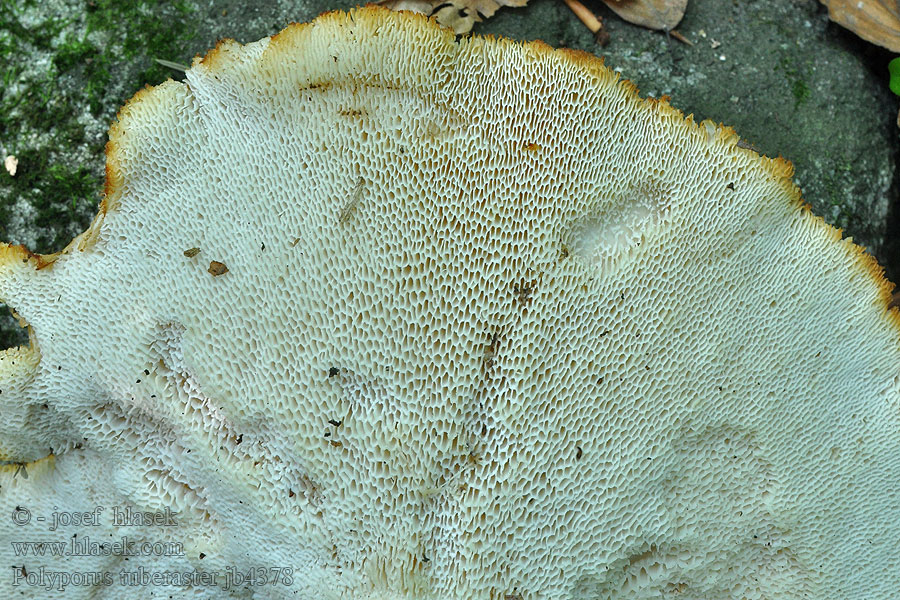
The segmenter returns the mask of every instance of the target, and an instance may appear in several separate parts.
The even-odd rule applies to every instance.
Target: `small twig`
[[[677,40],[687,45],[692,46],[695,44],[678,31],[673,29],[668,32],[669,34]]]
[[[185,65],[171,61],[163,59],[155,58],[155,62],[165,67],[180,71],[185,72],[189,67]]]
[[[364,181],[362,177],[359,177],[356,184],[351,192],[349,201],[343,206],[338,216],[339,222],[343,223],[347,222],[352,214],[355,210],[358,204],[363,191]]]
[[[604,27],[601,19],[595,15],[578,0],[562,0],[568,7],[594,35],[595,41],[602,46],[606,46],[609,42],[610,38],[608,31]]]

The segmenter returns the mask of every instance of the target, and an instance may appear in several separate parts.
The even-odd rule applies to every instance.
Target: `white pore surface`
[[[325,17],[244,47],[228,41],[176,81],[141,93],[124,108],[110,134],[108,210],[79,241],[43,270],[9,249],[0,270],[0,296],[33,328],[33,346],[0,357],[1,445],[5,461],[26,463],[27,480],[9,465],[0,476],[0,548],[9,598],[573,599],[893,598],[900,595],[900,335],[872,262],[801,206],[785,165],[737,147],[733,132],[686,120],[664,103],[644,101],[591,57],[475,37],[459,40],[418,17],[368,9]],[[68,541],[75,535],[111,543],[125,536],[139,542],[182,544],[176,555],[21,556],[11,541]],[[18,506],[38,516],[106,507],[98,525],[15,524],[8,518]],[[121,582],[120,572],[219,573],[218,586]],[[177,525],[132,527],[111,523],[112,508],[177,512]],[[40,568],[70,575],[63,592],[36,577]],[[106,573],[111,584],[74,583],[71,573]],[[259,577],[223,591],[227,569]],[[224,263],[227,273],[211,275],[210,261]]]

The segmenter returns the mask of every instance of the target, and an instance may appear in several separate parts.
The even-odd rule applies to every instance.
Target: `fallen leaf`
[[[602,0],[606,5],[624,20],[651,29],[668,31],[676,27],[684,15],[688,0]]]
[[[831,20],[852,31],[861,38],[895,52],[900,52],[900,0],[820,0],[828,9]]]
[[[463,34],[471,31],[474,24],[494,15],[498,8],[502,6],[521,7],[527,5],[527,0],[422,0],[381,0],[376,3],[395,11],[409,11],[434,16],[439,24],[445,27],[452,28],[456,34]]]

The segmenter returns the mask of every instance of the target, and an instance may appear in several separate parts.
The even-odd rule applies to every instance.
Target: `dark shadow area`
[[[18,322],[11,314],[7,305],[0,303],[0,334],[0,349],[3,349],[18,346],[29,344],[27,329],[20,327]]]

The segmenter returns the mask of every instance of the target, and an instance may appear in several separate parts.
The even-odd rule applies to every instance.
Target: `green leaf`
[[[890,61],[888,66],[890,75],[889,87],[895,94],[900,95],[900,56]]]

